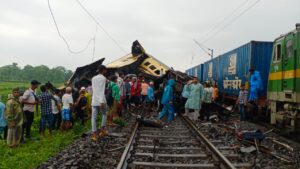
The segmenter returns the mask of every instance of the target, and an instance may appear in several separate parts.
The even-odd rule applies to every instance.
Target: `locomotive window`
[[[273,61],[277,61],[281,60],[281,45],[279,44],[275,46],[277,47],[276,48],[274,56]]]
[[[288,40],[290,41],[287,41],[286,46],[286,57],[289,58],[293,56],[293,49],[292,40]]]

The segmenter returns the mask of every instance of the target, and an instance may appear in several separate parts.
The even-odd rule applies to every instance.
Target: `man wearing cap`
[[[38,102],[37,95],[36,97],[35,91],[41,83],[36,80],[32,80],[31,83],[31,87],[25,91],[22,97],[22,101],[23,105],[24,105],[23,110],[25,117],[26,120],[23,126],[22,136],[22,138],[24,134],[24,130],[26,130],[26,138],[30,138],[31,136],[31,128],[34,118],[34,108],[35,106]]]
[[[8,126],[7,145],[10,147],[14,147],[18,145],[19,145],[22,135],[22,129],[23,119],[24,119],[22,110],[21,105],[19,101],[19,88],[14,88],[12,91],[12,93],[8,95],[8,99],[7,101],[5,113],[5,117],[7,121]]]

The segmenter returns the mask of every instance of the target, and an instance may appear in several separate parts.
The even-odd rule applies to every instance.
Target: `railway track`
[[[205,136],[188,118],[182,117],[178,117],[172,122],[168,128],[161,128],[146,127],[137,122],[136,123],[132,131],[131,136],[120,161],[117,168],[120,169],[143,168],[196,168],[200,169],[203,168],[207,169],[212,168],[230,169],[239,168],[252,168],[252,164],[248,163],[239,163],[239,155],[234,152],[231,147],[227,147],[225,146],[217,148],[213,145],[221,141],[219,140],[208,140]]]

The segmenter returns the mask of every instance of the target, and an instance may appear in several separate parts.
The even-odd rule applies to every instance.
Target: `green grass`
[[[36,118],[33,128],[32,133],[33,137],[32,140],[26,140],[25,143],[15,148],[10,148],[6,146],[6,141],[2,140],[0,142],[0,168],[6,168],[8,169],[12,168],[17,169],[25,169],[34,168],[43,162],[56,153],[64,149],[83,133],[89,130],[90,126],[89,122],[84,128],[80,124],[74,126],[74,128],[66,132],[58,131],[54,131],[51,138],[46,131],[45,137],[41,137],[38,133],[38,129],[37,127],[39,123],[39,118]]]
[[[6,103],[8,94],[10,94],[11,93],[13,88],[18,87],[19,87],[22,93],[28,88],[30,87],[30,83],[18,82],[0,82],[0,95],[2,99],[2,102],[5,103]]]
[[[44,138],[40,136],[38,127],[40,120],[40,115],[37,117],[35,112],[35,119],[32,128],[32,140],[26,140],[25,143],[15,148],[11,148],[7,147],[5,140],[0,140],[0,168],[7,169],[13,168],[14,169],[25,169],[34,168],[58,152],[64,149],[83,133],[90,129],[90,121],[83,127],[80,125],[75,124],[74,128],[67,132],[54,131],[52,137],[49,136],[47,131]],[[25,83],[20,83],[0,82],[0,95],[2,95],[2,100],[5,104],[7,96],[11,91],[12,88],[17,87],[23,88],[25,89],[29,87],[29,84]]]

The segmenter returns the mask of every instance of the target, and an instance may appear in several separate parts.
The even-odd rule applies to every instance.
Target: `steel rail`
[[[198,130],[198,129],[193,123],[193,122],[186,117],[182,117],[186,123],[190,126],[208,147],[220,161],[220,162],[224,165],[220,167],[222,168],[231,169],[236,169],[236,168],[222,153],[207,139],[202,132]]]
[[[134,144],[135,140],[135,138],[137,131],[138,128],[140,123],[137,121],[135,125],[129,140],[123,153],[119,163],[117,167],[117,169],[126,169],[128,165],[128,162],[127,161],[130,157],[130,152],[133,147],[132,145]]]

